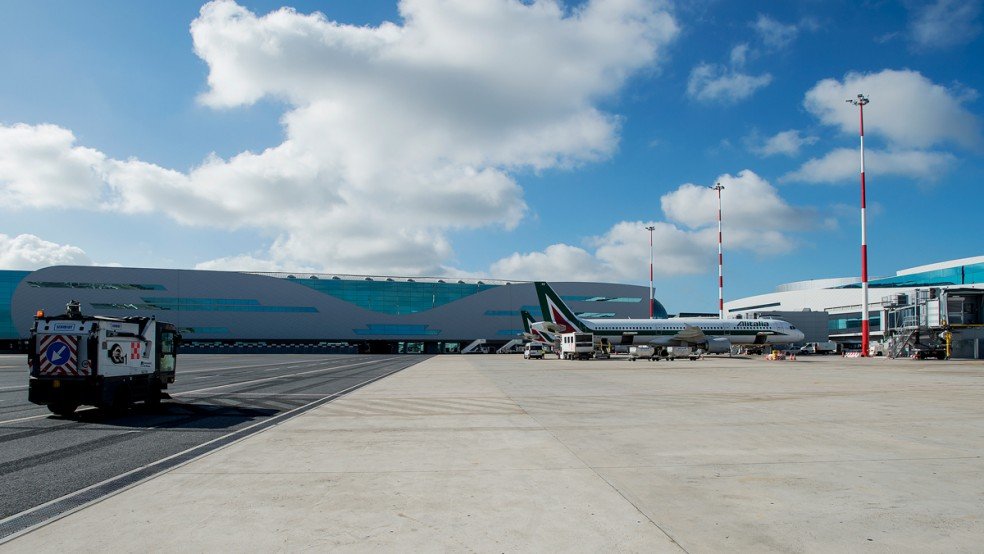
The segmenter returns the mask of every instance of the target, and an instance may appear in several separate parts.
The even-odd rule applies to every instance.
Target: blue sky
[[[429,275],[648,283],[648,223],[657,224],[656,294],[671,311],[713,310],[716,303],[716,201],[708,186],[724,182],[725,299],[767,292],[780,282],[858,274],[859,249],[857,109],[843,101],[861,92],[871,97],[866,113],[870,272],[874,277],[924,263],[980,255],[979,180],[983,168],[981,2],[762,2],[657,3],[632,0],[570,3],[418,0],[407,2],[274,2],[0,1],[0,268],[29,269],[57,263],[118,264],[125,266]]]

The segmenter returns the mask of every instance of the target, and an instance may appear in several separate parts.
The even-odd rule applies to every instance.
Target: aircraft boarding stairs
[[[917,311],[912,310],[909,315],[905,315],[901,319],[901,324],[891,330],[891,336],[889,339],[889,357],[896,358],[908,355],[910,350],[917,347],[921,330],[922,331],[928,330],[921,328]]]
[[[517,338],[518,339],[513,339],[508,342],[495,352],[499,354],[503,354],[512,352],[515,346],[524,344],[524,340]]]

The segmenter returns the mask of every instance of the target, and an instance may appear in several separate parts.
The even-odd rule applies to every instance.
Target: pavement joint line
[[[599,473],[597,468],[590,465],[584,460],[565,442],[556,435],[553,430],[549,429],[545,426],[532,414],[515,399],[507,394],[506,397],[513,402],[533,421],[544,431],[545,431],[565,449],[580,463],[597,478],[603,482],[620,497],[631,505],[639,514],[639,515],[647,520],[673,544],[677,546],[682,552],[689,554],[689,551],[678,542],[674,536],[661,526],[642,510],[638,504],[630,499],[607,479]]]
[[[935,461],[982,459],[982,455],[969,455],[967,456],[925,457],[899,458],[875,458],[869,459],[817,460],[763,462],[734,462],[683,464],[622,466],[592,466],[600,469],[650,469],[692,467],[728,467],[751,466],[786,465],[823,464],[864,463],[875,462]]]
[[[305,412],[327,403],[352,391],[394,374],[405,369],[401,367],[370,379],[270,418],[253,424],[172,455],[86,487],[0,520],[1,526],[98,487],[103,486],[158,465],[165,466],[160,471],[154,472],[128,485],[112,491],[100,497],[60,513],[46,520],[0,538],[0,546],[17,538],[133,488],[143,483],[240,442],[258,433],[277,426]],[[191,458],[168,467],[165,463],[200,449],[204,449],[218,441],[229,441],[207,450]],[[395,357],[376,361],[389,361],[397,358]],[[236,434],[241,436],[233,438]]]

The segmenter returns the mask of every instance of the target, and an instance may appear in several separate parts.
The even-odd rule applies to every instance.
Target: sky
[[[0,0],[0,269],[32,269],[58,264],[544,280],[648,284],[652,225],[656,297],[671,311],[714,311],[717,303],[717,196],[711,185],[722,184],[725,300],[764,293],[787,281],[860,275],[860,170],[859,109],[846,101],[864,93],[869,275],[888,276],[902,268],[983,254],[980,179],[984,173],[982,1],[783,1],[779,2],[599,0],[573,2],[500,0],[302,1]]]

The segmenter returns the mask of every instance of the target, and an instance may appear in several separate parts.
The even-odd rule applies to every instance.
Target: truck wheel
[[[118,386],[113,395],[112,403],[105,408],[110,414],[118,416],[123,415],[129,410],[131,402],[129,390],[127,386]]]
[[[79,403],[67,402],[54,402],[47,405],[48,409],[54,414],[59,416],[68,418],[72,416],[78,407]]]
[[[149,408],[156,409],[160,407],[162,398],[162,392],[159,385],[152,385],[148,391],[148,395],[145,401],[145,405]]]

